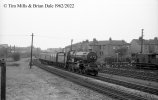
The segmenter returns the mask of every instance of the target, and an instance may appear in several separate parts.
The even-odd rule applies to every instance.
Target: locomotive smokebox
[[[97,54],[93,52],[89,52],[87,56],[88,63],[89,62],[96,62],[97,58]]]

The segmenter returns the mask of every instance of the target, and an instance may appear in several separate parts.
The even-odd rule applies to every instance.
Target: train
[[[55,66],[66,69],[66,70],[78,73],[87,74],[97,76],[98,74],[98,65],[96,64],[97,58],[97,54],[94,52],[87,52],[71,50],[72,51],[66,52],[62,52],[52,53],[54,54],[50,53],[40,53],[39,57],[39,61],[44,64],[54,65]]]

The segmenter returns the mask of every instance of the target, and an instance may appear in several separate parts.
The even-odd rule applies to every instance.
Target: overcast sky
[[[80,42],[87,39],[91,42],[95,37],[98,40],[108,40],[110,36],[114,40],[124,40],[129,42],[133,39],[137,39],[141,34],[141,29],[144,29],[144,39],[151,39],[158,36],[158,0],[1,0],[0,3],[0,45],[5,43],[11,45],[21,46],[23,47],[31,45],[31,34],[34,33],[34,46],[42,48],[42,49],[64,47],[70,44],[72,38],[74,43]],[[8,8],[4,8],[4,4],[42,4],[40,5],[49,4],[74,4],[74,8]]]

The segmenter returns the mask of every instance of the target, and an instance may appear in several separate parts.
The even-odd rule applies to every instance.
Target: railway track
[[[79,75],[72,73],[62,70],[59,71],[59,68],[57,71],[57,68],[55,69],[51,67],[48,67],[45,65],[40,64],[36,62],[35,65],[47,71],[60,76],[65,78],[76,83],[89,88],[98,92],[101,93],[105,94],[113,98],[121,100],[130,100],[128,99],[133,100],[147,100],[147,99],[139,95],[132,94],[130,93],[126,93],[117,89],[110,88],[104,85],[103,85],[93,82],[88,81],[77,76]]]
[[[123,81],[114,79],[103,77],[105,76],[100,75],[96,77],[97,76],[93,76],[84,74],[77,73],[84,76],[93,78],[99,80],[107,82],[114,84],[115,84],[129,88],[141,91],[152,94],[157,95],[158,95],[158,89],[156,88],[154,88],[149,86],[141,85],[132,83],[125,81],[127,82]],[[143,76],[146,77],[148,76]],[[58,68],[57,66],[56,68]],[[64,68],[63,70],[65,70]],[[72,73],[74,73],[73,71]]]
[[[95,77],[97,76],[84,75],[86,74],[83,75],[89,77],[99,80],[104,81],[110,83],[115,84],[129,88],[141,91],[152,94],[158,95],[158,89],[151,87],[143,85],[140,85],[132,83],[125,81],[127,82],[115,79],[108,78],[101,75],[101,73],[99,76]]]
[[[89,77],[99,80],[107,82],[114,84],[115,84],[129,88],[141,91],[152,94],[158,95],[158,89],[152,87],[141,85],[136,84],[128,82],[118,80],[104,77],[105,76],[100,75],[96,77],[97,76],[92,76],[84,74],[79,74],[87,77]],[[53,67],[55,67],[54,65]],[[57,66],[56,68],[58,68]],[[64,68],[63,70],[65,70]],[[73,71],[72,73],[74,73]]]
[[[158,82],[158,74],[154,73],[155,74],[148,72],[144,71],[146,72],[137,72],[133,70],[128,70],[116,69],[112,69],[106,68],[108,69],[103,69],[105,70],[101,71],[101,73],[114,74],[115,75],[129,77],[139,79],[144,80],[156,82]]]
[[[120,81],[122,80],[108,78],[101,75],[103,73],[99,74],[96,78],[96,76],[92,76],[83,74],[79,74],[87,77],[89,77],[99,80],[114,84],[115,84],[129,88],[141,91],[152,94],[158,95],[158,89],[148,86],[136,84],[129,82],[125,81],[127,82],[123,81]]]
[[[104,77],[100,75],[97,77],[89,76],[95,79],[97,79],[103,81],[104,81],[115,84],[129,88],[141,91],[152,94],[158,95],[158,89],[152,87],[141,85],[135,84],[128,82],[126,82],[114,79]]]

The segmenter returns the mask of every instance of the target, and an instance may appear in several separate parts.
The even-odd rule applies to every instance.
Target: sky
[[[141,35],[141,29],[144,29],[144,39],[153,39],[154,37],[158,37],[158,0],[1,0],[0,3],[0,44],[5,44],[19,46],[23,47],[31,45],[31,34],[34,33],[34,46],[42,48],[42,49],[64,47],[71,44],[71,39],[73,39],[73,43],[81,42],[88,39],[90,41],[92,41],[94,37],[98,40],[109,40],[110,36],[114,40],[124,40],[129,43],[130,43],[132,39],[138,39]],[[19,8],[9,7],[9,4],[13,5],[22,4],[28,5],[31,4],[42,5],[49,4],[53,5],[58,4],[73,4],[75,8],[55,8],[55,6],[52,8],[44,8],[46,7],[40,8]]]

